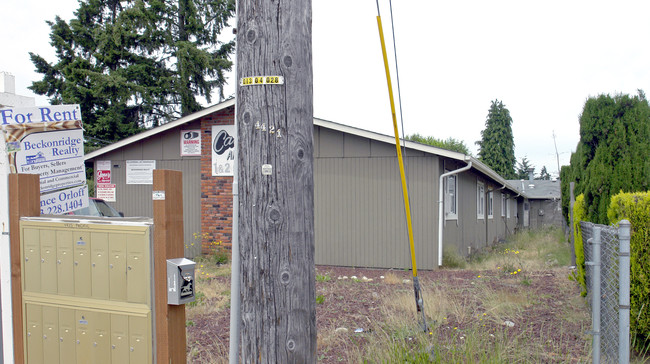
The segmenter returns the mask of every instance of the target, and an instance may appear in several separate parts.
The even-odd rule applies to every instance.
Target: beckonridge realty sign
[[[0,109],[0,126],[4,130],[10,169],[10,173],[23,173],[36,174],[40,175],[41,206],[51,207],[51,212],[43,211],[43,213],[65,213],[88,205],[88,199],[87,188],[77,191],[86,181],[85,175],[82,120],[79,105],[56,105],[52,106],[14,109],[10,108]],[[59,191],[55,200],[50,196],[46,198],[43,194],[71,187],[77,187],[74,192],[67,193]],[[55,202],[63,206],[54,206]]]
[[[40,132],[30,133],[21,139],[19,149],[15,151],[12,166],[17,173],[31,173],[40,175],[40,185],[42,193],[78,185],[85,184],[85,171],[83,159],[83,129],[71,129],[69,130],[60,130],[49,132]]]

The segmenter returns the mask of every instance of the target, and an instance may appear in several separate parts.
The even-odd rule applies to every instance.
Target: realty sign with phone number
[[[0,109],[0,124],[4,130],[11,173],[39,174],[40,178],[41,202],[41,214],[61,214],[88,206],[88,190],[86,185],[81,114],[79,105],[55,105],[50,106],[27,108],[8,108]]]

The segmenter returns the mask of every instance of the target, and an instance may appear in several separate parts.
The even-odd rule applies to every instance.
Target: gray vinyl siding
[[[314,165],[315,227],[315,258],[317,264],[332,265],[395,268],[411,268],[411,259],[399,169],[394,146],[364,138],[316,127],[314,135],[315,155]],[[408,176],[413,231],[418,268],[431,269],[437,267],[437,243],[434,238],[437,234],[437,204],[434,199],[437,194],[438,157],[417,152],[408,151],[405,160]]]
[[[200,157],[180,157],[180,129],[176,128],[171,130],[129,145],[101,156],[96,160],[111,160],[111,182],[116,185],[116,201],[112,205],[127,216],[153,216],[152,185],[126,185],[126,160],[156,160],[156,169],[178,170],[182,172],[185,256],[190,258],[201,254],[200,243],[191,244],[195,241],[193,233],[201,233],[200,182],[201,173],[200,166]],[[197,129],[201,126],[191,124],[182,129]]]
[[[395,158],[380,157],[376,158],[315,158],[315,239],[317,264],[349,266],[411,268],[410,246],[408,238],[398,163]],[[409,170],[409,189],[414,240],[418,267],[425,269],[435,268],[437,260],[436,226],[437,204],[430,198],[437,195],[435,158],[410,157],[405,160]]]

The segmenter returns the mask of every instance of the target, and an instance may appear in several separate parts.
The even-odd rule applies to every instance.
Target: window
[[[488,193],[488,197],[487,204],[488,204],[487,208],[488,218],[491,219],[493,218],[493,191],[489,191]]]
[[[510,206],[511,204],[509,199],[507,199],[506,202],[506,217],[509,218],[511,217],[510,210]]]
[[[484,188],[485,190],[483,183],[478,182],[480,183],[477,183],[477,219],[483,219],[485,215],[485,197]]]
[[[502,193],[501,196],[501,216],[504,217],[506,216],[506,208],[507,200],[506,195]]]
[[[457,208],[458,204],[457,187],[457,175],[452,175],[445,178],[446,185],[445,188],[444,204],[445,208],[445,219],[450,220],[454,220],[458,218],[458,213]]]

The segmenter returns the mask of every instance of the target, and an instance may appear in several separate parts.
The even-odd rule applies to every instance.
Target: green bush
[[[574,243],[574,247],[576,259],[576,267],[577,271],[573,278],[579,283],[582,290],[581,295],[586,296],[585,267],[585,263],[583,243],[580,222],[585,220],[586,216],[586,210],[584,204],[584,195],[581,194],[576,197],[573,209],[573,216],[574,218],[573,223]]]
[[[631,222],[630,261],[630,325],[631,333],[635,336],[633,341],[636,345],[636,349],[640,350],[650,345],[650,192],[638,192],[636,193],[620,193],[612,197],[607,215],[611,223],[617,223],[621,220],[626,219]]]

